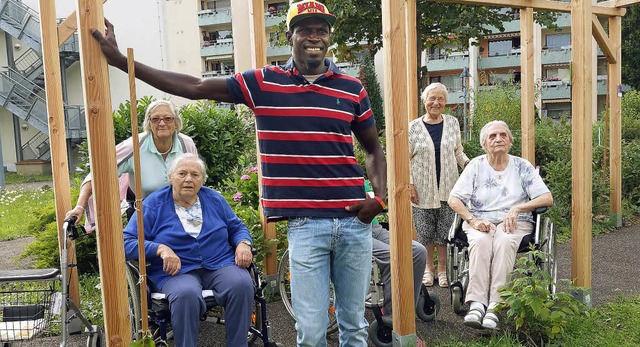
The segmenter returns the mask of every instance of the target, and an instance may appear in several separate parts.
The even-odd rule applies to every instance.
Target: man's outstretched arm
[[[199,78],[186,74],[157,69],[135,61],[135,71],[136,77],[152,86],[170,94],[179,96],[194,100],[203,99],[208,99],[223,102],[233,102],[227,87],[226,78]],[[117,45],[113,26],[109,21],[105,19],[106,32],[104,36],[99,30],[95,29],[91,30],[93,36],[99,43],[101,49],[109,64],[125,72],[128,72],[127,57],[121,53]]]

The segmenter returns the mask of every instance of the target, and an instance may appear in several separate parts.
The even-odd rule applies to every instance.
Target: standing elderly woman
[[[501,121],[493,121],[486,124],[480,131],[480,142],[486,154],[473,159],[463,172],[451,192],[449,204],[454,211],[464,219],[462,227],[468,238],[469,244],[469,285],[465,296],[471,308],[464,319],[464,324],[476,328],[496,329],[499,321],[494,311],[499,299],[498,289],[505,285],[513,268],[518,247],[523,237],[533,231],[534,226],[531,212],[539,207],[551,206],[553,202],[552,195],[533,166],[525,159],[510,155],[509,151],[513,143],[513,137],[506,123]]]
[[[203,288],[212,290],[217,303],[224,307],[226,326],[227,346],[247,346],[247,336],[251,318],[254,289],[250,275],[246,269],[252,261],[251,237],[247,228],[234,213],[224,198],[218,192],[203,186],[206,178],[205,164],[195,154],[186,153],[175,159],[169,170],[168,178],[171,185],[160,189],[148,196],[143,203],[145,256],[150,266],[147,273],[152,288],[167,295],[170,306],[172,324],[176,346],[195,347],[197,341],[200,319],[207,309],[202,294]],[[138,259],[137,217],[135,213],[124,230],[125,255],[127,259]]]
[[[438,257],[438,282],[441,287],[447,287],[448,283],[446,271],[446,239],[448,231],[453,221],[454,213],[447,204],[449,194],[459,175],[456,163],[462,168],[469,160],[463,151],[461,142],[459,122],[454,116],[442,114],[447,101],[448,93],[447,88],[442,83],[432,83],[423,90],[421,98],[425,106],[426,114],[419,118],[412,121],[409,126],[409,145],[412,213],[419,242],[424,245],[429,253],[423,279],[423,283],[427,286],[432,286],[434,282],[434,249],[437,245]]]
[[[143,124],[144,132],[139,137],[141,178],[143,198],[160,188],[168,185],[167,177],[168,169],[174,160],[183,153],[190,153],[197,154],[197,150],[192,138],[179,132],[182,127],[182,120],[173,103],[167,100],[155,100],[147,108]],[[129,180],[129,175],[133,175],[134,164],[133,159],[133,141],[131,137],[116,146],[116,160],[118,172],[121,176],[120,183],[120,199],[124,201],[128,186],[135,193],[134,180]],[[88,174],[82,183],[76,206],[66,214],[66,218],[75,216],[79,222],[87,206],[92,210],[94,205],[89,200],[92,193],[92,175]],[[89,213],[85,226],[88,231],[95,228],[93,214]]]

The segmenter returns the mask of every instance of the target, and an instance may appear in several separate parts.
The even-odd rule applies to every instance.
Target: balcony
[[[207,41],[202,44],[201,49],[201,56],[206,57],[226,55],[233,55],[233,39],[220,39],[215,42],[211,41]]]
[[[337,63],[336,66],[344,73],[352,77],[358,78],[360,67],[359,65],[355,65],[348,63]]]
[[[550,64],[554,64],[571,63],[571,46],[565,46],[560,48],[555,49],[551,49],[543,48],[542,53],[542,65]]]
[[[205,71],[201,72],[201,74],[203,78],[216,77],[227,77],[231,76],[235,74],[234,70],[228,69],[230,70],[220,71]]]
[[[521,64],[520,49],[513,49],[507,53],[501,53],[494,55],[486,57],[482,57],[479,59],[478,68],[482,70],[482,69],[486,69],[508,67],[519,67]]]
[[[287,45],[282,45],[284,46],[267,46],[266,51],[267,58],[268,57],[283,56],[287,56],[291,55],[291,47]]]
[[[464,67],[468,67],[469,63],[468,52],[453,52],[450,54],[442,55],[438,55],[433,58],[429,59],[426,64],[428,71],[433,72],[453,70],[460,70]]]
[[[198,24],[200,27],[227,24],[231,25],[231,10],[229,7],[228,9],[206,10],[198,11]]]
[[[265,27],[270,27],[279,25],[280,23],[285,21],[286,17],[283,15],[273,15],[268,12],[266,13],[265,14]]]

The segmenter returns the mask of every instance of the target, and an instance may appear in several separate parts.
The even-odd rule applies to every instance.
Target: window
[[[562,81],[568,83],[570,82],[570,71],[568,66],[561,67],[553,67],[545,69],[543,74],[545,81]]]
[[[513,45],[511,40],[504,40],[500,41],[490,41],[489,44],[489,56],[500,55],[505,55],[511,52],[511,50]]]
[[[506,73],[491,73],[489,76],[489,84],[491,85],[504,84],[509,83],[514,81],[514,75],[511,71]]]
[[[449,92],[456,91],[462,91],[462,82],[461,78],[457,75],[446,75],[444,76],[438,76],[430,77],[430,83],[440,82],[446,86]],[[450,99],[448,102],[452,102]]]
[[[566,33],[564,34],[550,34],[546,36],[546,47],[551,50],[555,50],[564,49],[570,48],[571,44],[571,33]]]

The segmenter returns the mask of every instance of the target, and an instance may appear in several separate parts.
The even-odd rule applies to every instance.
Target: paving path
[[[596,307],[610,301],[617,295],[640,296],[640,225],[635,225],[607,234],[594,236],[592,246],[592,302]],[[417,320],[417,333],[430,347],[439,342],[455,339],[462,340],[473,340],[488,332],[471,329],[462,325],[462,317],[453,313],[450,302],[448,289],[433,287],[432,292],[438,295],[442,302],[441,311],[436,321],[427,323]],[[286,312],[280,300],[268,304],[268,317],[272,327],[272,337],[287,347],[295,346],[295,336],[294,321]],[[0,242],[0,269],[16,269],[32,266],[29,262],[15,260],[26,244],[34,240],[30,238]],[[204,322],[201,332],[199,346],[224,346],[224,327]],[[558,247],[559,277],[568,280],[571,276],[571,244],[563,244]],[[58,338],[48,338],[31,341],[30,345],[42,347],[59,346]],[[68,346],[85,346],[87,337],[83,335],[72,336]],[[328,346],[338,346],[337,333],[328,337]],[[369,311],[369,320],[372,316]]]

